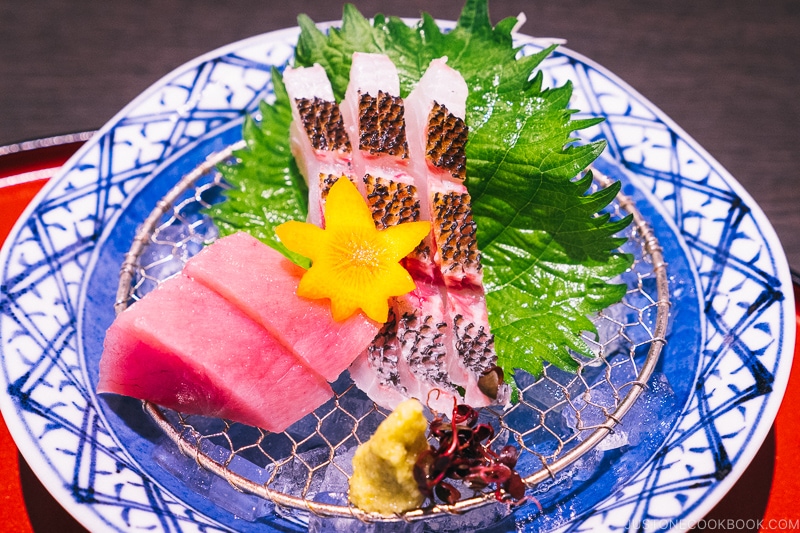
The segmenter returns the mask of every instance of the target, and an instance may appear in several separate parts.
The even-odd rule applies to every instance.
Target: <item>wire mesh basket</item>
[[[657,240],[629,197],[620,194],[610,207],[613,216],[634,215],[624,250],[635,255],[634,265],[620,280],[629,287],[625,299],[593,317],[599,336],[583,336],[598,357],[581,359],[578,371],[570,374],[548,365],[538,379],[519,371],[515,377],[520,389],[519,402],[508,408],[492,407],[480,409],[481,422],[490,423],[496,432],[489,446],[497,448],[510,444],[520,449],[519,472],[528,487],[534,487],[569,467],[612,433],[646,387],[664,345],[669,307],[669,295],[666,267]],[[388,413],[368,399],[345,374],[333,385],[334,398],[280,435],[229,421],[182,414],[144,401],[145,410],[184,454],[194,459],[197,465],[221,477],[239,491],[262,497],[289,515],[356,518],[365,521],[413,521],[448,514],[459,514],[488,504],[496,499],[493,491],[461,491],[469,495],[452,505],[432,504],[390,517],[367,513],[343,501],[331,502],[319,497],[321,489],[332,486],[344,487],[352,472],[351,459],[356,447],[367,440]],[[241,142],[215,154],[181,180],[161,200],[140,227],[122,266],[115,307],[117,314],[156,287],[158,283],[179,272],[189,258],[217,238],[217,229],[202,210],[221,198],[227,187],[216,167],[245,145]],[[596,175],[596,187],[606,186],[609,180]]]

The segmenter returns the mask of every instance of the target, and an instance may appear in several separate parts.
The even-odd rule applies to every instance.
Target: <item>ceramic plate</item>
[[[270,68],[285,65],[292,55],[298,29],[287,29],[242,41],[203,56],[168,75],[126,107],[90,140],[48,184],[15,226],[0,255],[3,300],[0,309],[0,342],[3,387],[2,413],[23,455],[48,489],[87,528],[94,531],[303,531],[304,523],[197,471],[174,476],[155,459],[174,452],[134,400],[98,398],[94,392],[102,340],[111,320],[120,264],[136,229],[165,192],[206,157],[240,139],[243,116],[256,111],[259,100],[271,97]],[[653,227],[665,250],[673,299],[670,333],[656,373],[665,384],[668,413],[635,442],[596,453],[591,476],[554,479],[547,491],[537,493],[545,512],[530,504],[490,529],[494,531],[588,530],[611,531],[644,525],[649,529],[682,528],[705,515],[737,479],[760,446],[777,411],[788,377],[794,340],[792,290],[789,271],[779,243],[765,216],[736,181],[666,116],[610,72],[562,47],[542,64],[546,86],[575,84],[573,107],[586,116],[605,116],[603,124],[582,132],[585,140],[606,139],[609,146],[596,167],[622,183]],[[527,52],[541,49],[535,39],[517,37]],[[191,490],[184,481],[195,475]]]

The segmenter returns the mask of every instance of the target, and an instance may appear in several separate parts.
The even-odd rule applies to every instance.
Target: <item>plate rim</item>
[[[695,151],[711,164],[726,184],[748,205],[758,222],[766,222],[766,226],[759,224],[758,228],[769,245],[775,261],[775,265],[784,295],[781,305],[784,309],[784,315],[788,317],[794,313],[794,292],[792,288],[792,272],[782,245],[773,225],[760,206],[746,189],[722,164],[658,106],[613,72],[583,54],[564,47],[570,56],[602,73],[628,94],[648,105],[648,110],[653,113]],[[768,436],[784,398],[788,384],[794,353],[793,348],[798,341],[796,328],[789,326],[782,326],[783,333],[789,333],[782,342],[783,346],[780,364],[786,368],[785,372],[775,374],[772,390],[761,411],[756,427],[731,471],[691,510],[686,518],[670,527],[671,531],[686,530],[685,524],[696,524],[705,517],[730,490],[739,479],[753,460]],[[675,222],[670,216],[670,224]],[[716,497],[710,498],[712,492]]]
[[[758,227],[773,254],[777,275],[781,282],[784,297],[780,304],[786,317],[794,314],[794,295],[791,272],[785,252],[772,223],[752,196],[722,164],[658,106],[613,72],[581,53],[568,49],[569,55],[601,72],[629,94],[648,106],[648,110],[653,113],[695,151],[713,166],[723,180],[749,207],[757,222],[766,222],[765,226],[759,223]],[[794,354],[793,348],[798,340],[795,327],[782,325],[782,333],[788,333],[781,342],[780,366],[785,368],[784,373],[775,372],[772,390],[760,412],[759,420],[732,470],[707,493],[698,504],[691,509],[686,517],[675,521],[668,521],[670,531],[685,530],[687,524],[694,525],[703,519],[722,499],[739,479],[753,460],[768,436],[786,393]]]

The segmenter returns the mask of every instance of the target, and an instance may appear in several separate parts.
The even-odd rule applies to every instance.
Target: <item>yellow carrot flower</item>
[[[276,227],[276,233],[287,248],[310,259],[313,264],[302,277],[297,290],[299,296],[313,299],[330,298],[332,317],[337,321],[344,320],[360,309],[371,319],[383,323],[388,319],[388,298],[405,294],[416,288],[412,278],[399,261],[413,250],[430,231],[430,225],[428,221],[404,223],[381,230],[376,229],[370,210],[355,186],[347,179],[339,179],[331,188],[326,199],[325,216],[325,230],[306,222],[290,221]]]

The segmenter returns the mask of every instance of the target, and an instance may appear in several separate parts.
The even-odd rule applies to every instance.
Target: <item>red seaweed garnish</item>
[[[493,485],[496,499],[501,502],[517,505],[526,500],[526,486],[515,468],[520,452],[512,445],[504,446],[498,453],[491,449],[488,443],[495,435],[494,429],[490,424],[478,423],[478,412],[467,404],[455,405],[449,423],[438,415],[430,422],[429,433],[438,442],[421,453],[416,462],[414,470],[415,479],[421,492],[433,501],[437,500],[452,505],[462,497],[460,491],[446,479],[459,480],[471,489],[481,490]]]

